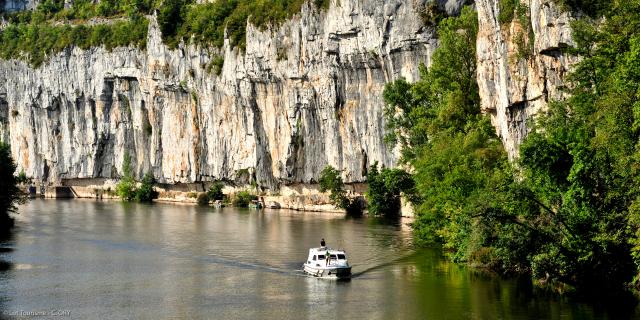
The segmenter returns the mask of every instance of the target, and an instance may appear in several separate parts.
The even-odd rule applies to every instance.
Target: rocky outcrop
[[[70,49],[52,57],[36,70],[23,61],[0,61],[0,138],[11,143],[13,154],[19,166],[29,176],[46,181],[82,178],[116,178],[120,175],[124,157],[129,153],[136,176],[151,172],[161,183],[181,183],[222,179],[247,182],[253,180],[265,188],[276,188],[284,184],[313,182],[327,164],[342,170],[345,182],[363,181],[367,166],[376,160],[387,166],[395,165],[396,157],[383,142],[384,130],[382,91],[386,82],[402,77],[416,81],[419,63],[427,63],[436,43],[432,31],[424,27],[416,8],[424,4],[413,0],[355,1],[339,0],[324,12],[306,5],[301,13],[279,27],[263,31],[248,25],[246,53],[227,45],[220,49],[183,45],[172,51],[162,43],[157,24],[151,19],[146,49],[127,47],[108,51],[104,48]],[[218,76],[209,64],[217,56],[224,56],[224,66]],[[442,2],[451,11],[462,1]]]
[[[550,101],[562,99],[565,94],[563,90],[565,84],[563,80],[572,66],[576,62],[576,58],[563,53],[562,48],[572,44],[570,25],[571,14],[560,10],[553,0],[520,0],[528,7],[527,19],[515,19],[510,23],[501,24],[498,19],[499,13],[499,0],[477,0],[476,4],[479,18],[479,32],[477,42],[477,71],[482,110],[491,115],[492,121],[504,143],[505,147],[511,158],[517,157],[518,147],[530,129],[532,117],[547,106]],[[531,26],[522,25],[521,20],[528,20]]]

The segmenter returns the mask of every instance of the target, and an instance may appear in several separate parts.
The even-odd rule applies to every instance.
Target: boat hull
[[[304,263],[304,272],[315,277],[328,278],[346,279],[351,277],[351,266],[345,267],[315,267]]]

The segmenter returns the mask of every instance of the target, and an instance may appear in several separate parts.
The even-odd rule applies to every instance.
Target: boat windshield
[[[344,254],[339,254],[337,255],[339,260],[345,260],[346,258]]]
[[[318,255],[318,260],[324,260],[325,259],[325,255]]]

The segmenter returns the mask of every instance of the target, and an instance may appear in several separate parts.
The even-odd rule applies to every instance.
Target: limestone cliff
[[[247,183],[252,180],[267,188],[277,188],[284,184],[313,182],[327,163],[342,170],[346,182],[363,181],[366,167],[375,161],[391,167],[396,163],[396,157],[383,142],[384,130],[382,91],[386,83],[400,77],[416,81],[420,62],[429,65],[429,57],[437,45],[436,34],[422,22],[419,11],[430,0],[335,0],[325,12],[305,5],[301,13],[279,27],[262,31],[248,25],[245,53],[227,44],[220,49],[181,44],[175,51],[163,45],[155,19],[151,18],[146,50],[128,47],[108,51],[102,47],[85,50],[74,48],[53,56],[36,70],[23,61],[0,61],[0,138],[11,143],[18,165],[29,176],[49,182],[78,178],[118,178],[126,152],[131,156],[136,176],[151,171],[159,182],[182,183],[223,179]],[[520,143],[530,128],[530,118],[552,100],[562,98],[563,79],[576,59],[563,54],[561,48],[571,44],[570,14],[561,12],[552,0],[522,0],[527,9],[528,23],[519,18],[507,23],[499,21],[499,0],[477,0],[475,4],[479,18],[479,33],[477,43],[478,80],[483,111],[489,114],[511,157],[515,157]],[[464,0],[438,0],[438,6],[451,14],[459,10]],[[34,1],[4,0],[3,8],[27,9],[35,5]],[[224,56],[224,64],[220,74],[210,71],[211,60]]]
[[[562,48],[573,44],[570,27],[571,13],[560,11],[554,0],[520,0],[527,10],[525,19],[516,18],[507,23],[501,23],[499,19],[500,11],[499,0],[476,0],[479,22],[479,32],[477,42],[477,72],[482,110],[491,115],[492,121],[511,158],[517,157],[518,146],[531,128],[531,118],[542,109],[546,108],[549,102],[563,98],[564,78],[577,59],[562,52]],[[524,26],[522,20],[527,21]]]
[[[386,83],[400,77],[416,80],[419,63],[426,63],[436,44],[432,31],[424,26],[417,9],[422,3],[412,0],[377,1],[373,0],[335,1],[325,12],[306,5],[300,14],[277,28],[263,31],[248,25],[246,53],[226,45],[221,50],[185,45],[170,51],[162,42],[157,24],[151,19],[146,50],[131,47],[117,48],[110,52],[103,48],[84,50],[74,48],[53,56],[36,70],[23,61],[0,61],[0,137],[10,143],[19,167],[29,176],[48,181],[65,179],[99,177],[111,178],[119,176],[125,153],[130,155],[137,176],[151,171],[160,182],[171,183],[225,179],[245,182],[252,179],[262,186],[274,188],[282,184],[314,181],[327,163],[342,170],[346,182],[362,181],[367,166],[375,161],[391,167],[397,162],[395,156],[383,142],[384,129],[382,91]],[[224,65],[219,75],[206,70],[212,58],[219,55],[224,57]],[[459,7],[459,1],[442,2],[450,11]]]

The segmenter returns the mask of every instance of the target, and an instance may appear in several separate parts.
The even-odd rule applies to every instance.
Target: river
[[[614,307],[581,303],[536,292],[527,281],[497,277],[447,262],[437,249],[416,249],[412,246],[410,229],[405,222],[391,222],[375,218],[350,219],[336,214],[299,212],[286,210],[246,210],[231,208],[218,209],[174,204],[129,204],[112,201],[72,200],[33,200],[21,206],[14,235],[0,243],[0,308],[3,318],[19,318],[24,315],[40,313],[55,319],[180,319],[184,318],[247,319],[608,319],[631,318],[638,315],[638,307],[632,303]],[[355,275],[351,281],[322,280],[306,276],[300,271],[309,247],[317,246],[323,237],[329,246],[346,249]]]

